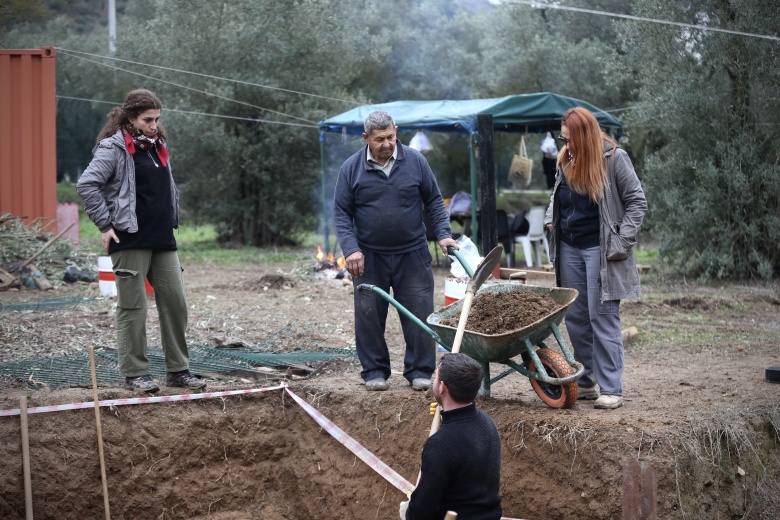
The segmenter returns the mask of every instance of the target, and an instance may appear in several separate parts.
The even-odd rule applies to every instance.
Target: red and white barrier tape
[[[234,395],[255,393],[281,389],[286,387],[286,384],[273,387],[215,392],[210,392],[195,394],[170,395],[108,400],[99,401],[99,407],[105,407],[154,403],[169,402],[193,400]],[[42,413],[58,411],[84,409],[94,408],[94,401],[37,407],[32,407],[27,409],[28,414]],[[20,415],[20,409],[0,410],[0,417]]]
[[[368,465],[372,469],[378,473],[391,484],[402,492],[408,495],[414,490],[414,486],[407,481],[368,450],[356,441],[318,411],[298,396],[289,390],[289,388],[285,388],[286,392],[327,432]],[[501,517],[501,520],[522,520],[520,519],[506,517]]]
[[[405,494],[409,494],[413,491],[414,486],[359,443],[342,430],[331,421],[306,402],[287,388],[285,388],[287,393],[327,432],[391,484]]]
[[[104,407],[193,400],[263,392],[274,390],[283,389],[328,433],[332,436],[386,480],[400,491],[407,495],[412,493],[414,486],[313,407],[294,393],[290,391],[286,384],[273,387],[204,393],[159,396],[106,400],[99,401],[99,406]],[[27,408],[27,414],[94,408],[94,401]],[[20,415],[20,409],[0,410],[0,417]],[[503,516],[500,520],[520,520]]]

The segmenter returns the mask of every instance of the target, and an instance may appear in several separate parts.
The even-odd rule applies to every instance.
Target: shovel
[[[454,342],[451,349],[451,353],[455,353],[459,352],[465,330],[466,324],[472,303],[474,294],[488,278],[499,263],[503,250],[502,246],[498,245],[483,259],[474,271],[470,281],[468,283],[461,312]],[[441,406],[436,406],[432,424],[429,433],[429,437],[437,432],[441,423]],[[454,249],[450,248],[450,253],[455,255],[461,262],[468,272],[467,266]],[[416,481],[419,483],[421,476],[421,470]]]
[[[475,270],[467,287],[453,345],[450,352],[455,353],[459,352],[462,341],[465,331],[466,324],[470,311],[474,295],[491,274],[499,263],[503,252],[503,247],[499,244],[486,256],[482,260]],[[441,421],[441,406],[437,406],[429,435],[430,436],[438,431]]]

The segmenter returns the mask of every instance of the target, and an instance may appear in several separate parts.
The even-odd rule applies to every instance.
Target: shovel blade
[[[477,267],[467,287],[467,292],[475,293],[493,272],[496,266],[499,265],[503,250],[502,245],[498,245],[489,252],[483,259]]]

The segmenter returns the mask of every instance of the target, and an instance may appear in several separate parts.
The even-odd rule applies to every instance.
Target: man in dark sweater
[[[501,441],[495,424],[486,413],[476,408],[474,401],[482,381],[483,373],[479,363],[465,354],[451,353],[443,356],[434,377],[433,392],[437,402],[442,408],[442,424],[439,430],[428,438],[423,449],[420,480],[409,501],[401,503],[400,512],[401,520],[442,520],[448,511],[456,512],[458,520],[500,520],[502,513],[499,492],[501,461]]]
[[[336,186],[334,200],[334,221],[339,242],[355,287],[364,283],[374,285],[388,292],[392,289],[395,299],[415,316],[424,321],[433,311],[434,282],[422,211],[427,212],[442,251],[446,254],[448,245],[458,248],[451,235],[449,220],[437,182],[426,160],[420,152],[396,142],[397,127],[388,112],[374,111],[365,118],[363,137],[367,145],[342,164]],[[361,374],[368,390],[386,390],[391,372],[390,356],[384,336],[388,307],[387,301],[377,295],[363,295],[354,290],[356,350],[362,366]],[[407,317],[400,315],[406,346],[403,374],[415,390],[425,390],[431,387],[431,376],[435,368],[435,345],[433,340]]]

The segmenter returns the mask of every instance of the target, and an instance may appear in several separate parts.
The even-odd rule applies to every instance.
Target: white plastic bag
[[[550,159],[554,159],[557,157],[558,149],[555,140],[552,136],[548,131],[546,137],[542,140],[540,148],[546,158]]]
[[[472,270],[472,272],[476,270],[483,258],[479,256],[479,252],[475,244],[474,244],[467,235],[463,235],[456,240],[459,247],[458,252]],[[454,277],[469,280],[470,277],[457,258],[453,255],[449,255],[452,260],[451,273]]]
[[[409,148],[414,148],[422,153],[426,153],[434,148],[433,147],[429,139],[422,131],[418,130],[412,138],[409,143]]]

